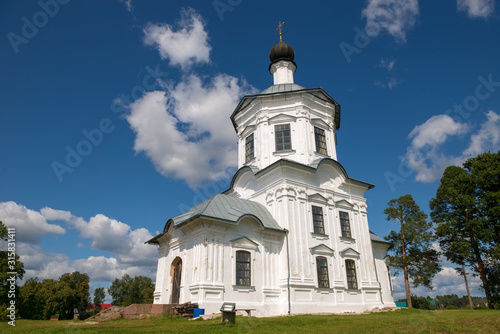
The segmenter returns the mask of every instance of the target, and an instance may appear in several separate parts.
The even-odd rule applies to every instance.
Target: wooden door
[[[179,304],[180,294],[181,278],[182,262],[179,258],[179,262],[175,265],[174,269],[172,285],[172,294],[171,303],[174,304]]]

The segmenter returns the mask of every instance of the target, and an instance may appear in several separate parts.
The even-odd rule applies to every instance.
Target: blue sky
[[[342,105],[341,126],[338,132],[338,159],[350,176],[377,185],[367,193],[370,229],[382,237],[394,227],[382,214],[389,200],[410,192],[427,214],[444,168],[482,152],[500,150],[500,79],[498,34],[500,30],[498,4],[489,0],[425,1],[372,0],[355,2],[218,0],[214,1],[93,1],[43,0],[39,1],[3,1],[0,5],[1,138],[0,143],[0,220],[17,230],[17,249],[27,269],[26,277],[55,278],[66,272],[77,270],[89,273],[93,289],[127,273],[155,278],[157,255],[156,248],[142,243],[163,229],[165,221],[226,188],[236,167],[236,136],[228,118],[243,95],[258,92],[272,85],[268,55],[270,49],[279,39],[276,27],[283,20],[283,40],[294,47],[298,67],[294,82],[308,88],[322,87]],[[420,295],[466,294],[463,282],[444,261],[444,270],[435,277],[435,291],[411,290]],[[403,296],[402,278],[395,278],[396,299]],[[477,278],[470,278],[474,295],[482,295]]]

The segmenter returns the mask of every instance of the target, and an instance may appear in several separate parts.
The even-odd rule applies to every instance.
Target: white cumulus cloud
[[[490,16],[494,12],[495,4],[494,0],[457,0],[457,7],[458,11],[465,11],[470,18],[486,18]]]
[[[223,74],[218,75],[205,85],[199,77],[193,74],[186,77],[175,86],[170,88],[166,92],[158,91],[148,93],[130,105],[130,114],[126,117],[136,135],[134,149],[138,152],[144,152],[153,162],[158,172],[168,177],[173,177],[185,180],[190,187],[200,186],[204,181],[214,181],[227,178],[237,165],[237,139],[229,117],[243,94],[255,92],[247,84],[234,77]]]
[[[131,110],[126,119],[136,134],[134,149],[137,153],[142,152],[152,161],[157,171],[165,176],[183,180],[192,188],[201,186],[203,182],[220,180],[228,178],[237,166],[237,139],[229,117],[243,95],[257,93],[255,89],[244,80],[222,73],[214,76],[210,79],[203,75],[191,72],[192,63],[209,63],[210,47],[202,18],[193,9],[183,10],[179,30],[175,31],[169,24],[149,25],[144,29],[146,45],[156,45],[161,56],[170,61],[170,65],[178,65],[185,71],[178,82],[161,83],[164,91],[159,90],[147,93],[127,106]]]
[[[29,278],[37,277],[41,280],[46,279],[58,279],[62,274],[77,271],[88,274],[91,281],[104,281],[111,282],[116,278],[120,278],[126,273],[132,276],[141,275],[155,279],[157,259],[157,251],[156,247],[145,245],[143,254],[137,254],[137,249],[134,251],[138,257],[128,262],[120,260],[120,257],[91,256],[86,258],[71,260],[65,254],[47,252],[38,245],[31,245],[20,241],[17,245],[17,252],[20,256],[20,261],[24,263],[25,275],[21,284]],[[143,244],[145,240],[140,240],[139,244]]]
[[[19,205],[12,201],[0,203],[0,220],[8,227],[12,227],[16,229],[16,238],[18,241],[22,241],[34,243],[39,243],[42,237],[49,234],[56,234],[60,235],[65,234],[66,230],[62,226],[47,223],[47,219],[39,212],[28,209],[24,205]]]
[[[362,10],[362,17],[366,18],[367,22],[365,28],[366,33],[370,36],[375,37],[379,35],[384,30],[395,38],[399,43],[406,43],[406,33],[413,28],[416,23],[419,13],[419,9],[418,0],[368,0],[367,6]]]
[[[78,271],[87,273],[92,280],[112,280],[128,273],[133,276],[140,275],[154,278],[158,255],[157,247],[143,244],[154,236],[145,228],[132,229],[129,225],[101,214],[95,215],[87,221],[81,217],[74,216],[68,211],[52,209],[46,206],[38,212],[12,202],[0,203],[0,220],[9,227],[16,227],[16,251],[24,265],[26,271],[25,278],[36,277],[43,279],[51,278],[56,279],[66,272]],[[63,254],[47,252],[37,244],[42,237],[50,233],[64,234],[66,230],[60,226],[47,223],[47,221],[60,221],[65,223],[69,229],[76,229],[79,233],[79,238],[90,239],[90,247],[95,250],[106,251],[113,255],[109,257],[95,256],[79,259],[71,259]],[[74,245],[80,249],[85,246],[81,241]],[[0,241],[0,246],[6,242]]]
[[[414,287],[410,287],[411,294],[419,296],[429,296],[433,297],[452,294],[456,294],[460,297],[467,294],[464,277],[458,274],[454,268],[450,267],[442,267],[441,271],[434,276],[432,283],[434,288],[433,290],[429,290],[422,286],[416,288]],[[394,300],[406,299],[405,291],[405,287],[403,275],[401,275],[392,278],[394,293]],[[470,290],[472,296],[479,297],[484,296],[484,292],[481,289],[481,281],[479,277],[475,277],[471,275],[471,272],[467,272],[467,277]]]
[[[495,112],[491,110],[486,113],[487,119],[481,126],[480,130],[475,134],[471,136],[471,142],[468,148],[463,152],[464,156],[468,157],[472,157],[484,152],[490,148],[496,148],[500,146],[500,115],[495,113]]]
[[[43,215],[48,219],[55,220],[64,220],[73,228],[79,231],[81,238],[90,239],[91,241],[90,245],[92,249],[114,253],[120,262],[131,264],[139,263],[146,264],[152,264],[156,262],[157,251],[155,247],[143,243],[153,237],[147,229],[141,228],[133,230],[129,225],[106,216],[102,214],[98,214],[90,218],[88,222],[82,218],[74,216],[68,211],[56,210],[46,207],[41,210]],[[84,245],[81,243],[77,243],[77,248]]]
[[[451,136],[467,133],[467,125],[456,122],[448,115],[436,115],[433,116],[423,124],[416,126],[409,135],[409,138],[413,138],[412,142],[412,146],[417,149],[427,146],[437,146],[444,143],[450,135]]]
[[[73,216],[70,211],[56,210],[48,207],[35,211],[13,202],[0,203],[0,220],[9,227],[16,227],[17,252],[20,256],[26,270],[26,277],[57,278],[64,273],[76,270],[88,273],[94,279],[101,279],[103,275],[108,278],[118,273],[122,275],[126,272],[132,271],[138,273],[142,270],[150,274],[154,272],[158,257],[158,251],[156,247],[143,244],[154,236],[145,228],[132,229],[129,225],[101,214],[96,215],[87,221],[81,217]],[[46,252],[37,244],[43,236],[51,233],[64,234],[66,230],[60,226],[50,224],[46,221],[65,221],[68,228],[78,230],[80,238],[90,239],[90,248],[97,250],[110,252],[113,256],[108,258],[100,257],[90,257],[86,259],[70,260],[66,255]],[[107,266],[108,270],[100,276],[98,269],[89,270],[93,268],[103,268]],[[79,242],[74,245],[78,248],[84,247],[84,243]]]
[[[209,63],[209,58],[211,47],[208,42],[208,35],[204,28],[204,24],[201,16],[191,9],[182,10],[182,17],[179,23],[179,29],[175,30],[170,24],[148,24],[144,29],[145,36],[144,41],[145,45],[153,46],[157,48],[162,58],[169,59],[170,65],[177,65],[184,69],[188,68],[195,63]]]
[[[116,220],[109,218],[101,214],[91,217],[88,223],[78,228],[83,238],[89,238],[92,240],[91,245],[92,248],[117,253],[127,252],[131,247],[131,243],[129,238],[130,226]]]
[[[451,165],[459,166],[467,159],[487,151],[498,151],[500,148],[500,115],[491,110],[486,113],[487,119],[483,122],[478,130],[470,136],[468,147],[464,149],[460,155],[447,155],[443,146],[453,137],[459,136],[463,136],[470,132],[471,127],[464,123],[457,122],[447,115],[435,115],[422,124],[415,127],[409,135],[412,140],[411,144],[408,148],[404,158],[410,166],[415,170],[416,174],[415,179],[421,182],[432,182],[440,178],[445,168]]]
[[[28,243],[22,242],[16,243],[16,252],[20,257],[20,261],[24,263],[24,268],[27,272],[36,272],[42,269],[43,265],[48,262],[52,261],[59,262],[59,263],[69,261],[66,255],[55,253],[50,253],[45,251],[38,245],[32,245]]]
[[[113,257],[97,256],[91,256],[88,258],[71,261],[71,266],[76,270],[82,272],[87,273],[92,280],[97,281],[112,281],[116,278],[121,278],[127,271],[127,267],[120,263],[117,259]]]

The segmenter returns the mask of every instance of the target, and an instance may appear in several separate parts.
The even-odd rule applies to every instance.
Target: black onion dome
[[[278,43],[273,46],[270,52],[269,57],[269,58],[272,64],[280,60],[283,60],[294,61],[295,56],[293,48],[288,44],[280,40]]]

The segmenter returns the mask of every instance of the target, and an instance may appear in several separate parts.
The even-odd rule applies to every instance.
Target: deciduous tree
[[[383,211],[386,215],[386,219],[400,224],[399,232],[391,231],[389,235],[384,238],[391,243],[389,250],[393,252],[389,257],[389,265],[395,269],[397,274],[401,271],[403,272],[408,308],[412,307],[410,288],[410,276],[412,285],[415,287],[422,285],[430,289],[432,288],[432,279],[436,273],[440,271],[439,260],[439,256],[438,251],[431,247],[431,242],[435,240],[433,232],[431,231],[432,223],[427,221],[427,216],[414,201],[411,195],[407,194],[396,199],[389,200],[388,207]]]
[[[89,302],[90,297],[89,290],[89,275],[85,273],[81,273],[77,271],[76,272],[63,274],[58,281],[57,292],[61,306],[63,317],[69,319],[73,318],[75,307],[79,310],[85,310]]]
[[[20,287],[19,305],[18,305],[21,317],[26,319],[41,320],[45,319],[44,315],[44,311],[47,299],[47,295],[46,297],[43,290],[43,283],[39,281],[37,277],[27,279],[23,286]]]
[[[1,220],[0,223],[0,239],[7,240],[8,231],[6,227],[2,222]]]
[[[93,300],[95,312],[97,313],[101,311],[101,307],[100,304],[102,304],[104,302],[105,298],[105,291],[103,287],[99,287],[101,288],[96,288],[94,292],[94,298]]]
[[[108,290],[108,292],[113,299],[113,304],[117,305],[126,306],[137,303],[152,303],[153,299],[154,285],[151,279],[143,276],[137,276],[133,278],[126,274],[120,279],[115,279]]]

